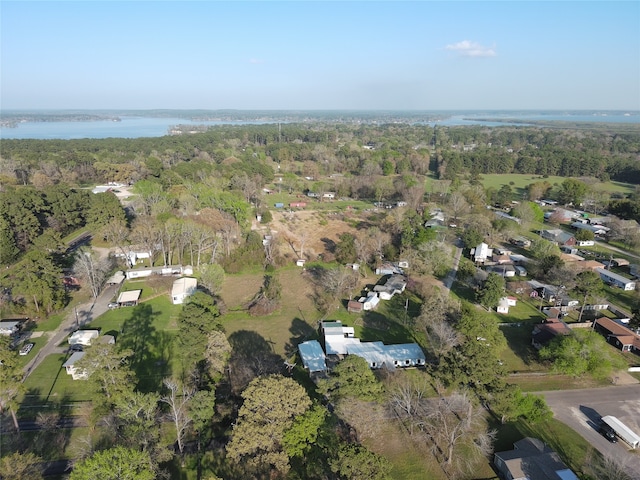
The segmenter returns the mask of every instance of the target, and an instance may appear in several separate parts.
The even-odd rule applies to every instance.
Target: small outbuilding
[[[118,298],[117,303],[121,306],[134,306],[138,304],[141,293],[142,290],[132,290],[130,291],[121,292]]]
[[[90,346],[93,340],[99,337],[99,330],[77,330],[70,335],[67,342],[71,345],[75,345]]]
[[[172,288],[171,294],[172,304],[183,304],[186,298],[194,294],[197,289],[197,279],[189,277],[183,277],[174,281]]]
[[[311,373],[326,372],[327,368],[325,355],[320,344],[317,340],[304,341],[298,345],[298,348],[302,362],[305,368]]]
[[[89,377],[88,372],[84,369],[80,369],[76,368],[77,362],[81,360],[84,356],[86,352],[74,352],[69,358],[63,365],[68,375],[71,375],[73,380],[85,380]]]

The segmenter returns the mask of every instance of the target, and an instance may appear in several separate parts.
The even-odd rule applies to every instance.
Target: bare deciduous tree
[[[437,400],[426,402],[424,414],[419,424],[425,439],[430,445],[434,454],[449,474],[457,476],[469,471],[477,461],[491,453],[492,442],[495,435],[495,431],[487,431],[481,410],[473,405],[471,400],[466,393],[455,393],[448,397],[443,397]],[[456,452],[464,450],[464,455],[457,455]]]
[[[191,389],[184,385],[180,387],[177,381],[170,379],[165,379],[163,383],[168,390],[168,394],[160,398],[160,402],[167,404],[170,407],[169,416],[175,427],[176,433],[176,439],[179,451],[182,455],[184,448],[183,440],[188,427],[192,421],[188,413],[188,405],[190,400],[196,393],[196,389]]]
[[[75,258],[74,269],[75,274],[85,281],[89,288],[93,298],[97,298],[101,291],[112,265],[111,261],[107,258],[101,259],[96,257],[90,248],[82,248],[77,253]]]

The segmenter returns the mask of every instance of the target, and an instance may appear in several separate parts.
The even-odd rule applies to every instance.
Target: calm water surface
[[[264,122],[257,122],[238,121],[234,122],[212,121],[193,121],[181,118],[132,117],[122,116],[120,121],[114,121],[108,120],[98,121],[60,122],[27,122],[21,123],[15,128],[0,128],[0,139],[55,139],[108,138],[112,137],[122,138],[159,137],[168,134],[171,127],[178,125],[210,125],[233,124],[242,125],[249,124],[276,123],[276,121]],[[640,124],[640,113],[624,114],[513,114],[505,113],[489,113],[476,116],[472,115],[455,115],[437,122],[423,122],[427,125],[459,126],[468,125],[503,126],[508,125],[524,125],[529,121],[556,121]],[[505,121],[490,121],[486,119],[499,119]]]

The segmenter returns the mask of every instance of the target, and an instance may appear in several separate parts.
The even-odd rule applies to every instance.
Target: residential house
[[[359,339],[355,337],[355,332],[354,328],[345,326],[339,321],[321,321],[321,332],[324,343],[324,349],[327,355],[347,355],[347,344],[360,343]]]
[[[578,230],[585,230],[593,232],[597,236],[602,236],[607,234],[611,229],[602,225],[591,224],[579,222],[573,222],[570,226]]]
[[[544,218],[547,222],[551,219],[555,219],[561,223],[567,223],[571,221],[579,215],[574,212],[560,208],[555,208],[554,210],[550,211],[544,213]]]
[[[73,332],[68,339],[68,343],[71,345],[75,345],[90,346],[93,339],[99,338],[99,330],[78,330]]]
[[[536,438],[527,437],[514,443],[514,450],[494,453],[494,463],[501,477],[510,480],[578,480],[577,476],[563,462],[555,451]]]
[[[77,362],[81,360],[87,352],[74,352],[69,358],[63,365],[68,375],[71,375],[73,380],[85,380],[89,377],[88,372],[84,369],[80,369],[76,368]]]
[[[426,362],[426,358],[424,353],[416,343],[393,345],[386,345],[381,342],[362,342],[347,345],[347,350],[349,355],[355,355],[365,359],[368,363],[371,369],[377,369],[382,368],[393,369],[399,367],[407,367],[424,366]]]
[[[479,244],[479,245],[472,249],[470,253],[474,262],[477,264],[482,264],[492,257],[493,253],[493,249],[489,248],[488,244],[483,242]]]
[[[311,373],[317,373],[326,372],[327,368],[325,355],[320,344],[317,340],[304,341],[298,345],[298,348],[303,365]]]
[[[627,291],[635,290],[636,286],[636,282],[628,278],[610,271],[603,268],[598,268],[594,271],[599,274],[601,278],[606,284],[620,288]]]
[[[497,313],[508,314],[509,312],[509,307],[516,306],[517,302],[516,297],[506,296],[499,299],[499,303],[496,309]]]
[[[195,293],[197,289],[197,279],[189,277],[183,277],[174,281],[172,288],[171,294],[172,304],[183,304],[186,298],[187,298]]]
[[[617,321],[606,317],[602,317],[595,320],[594,326],[594,330],[602,334],[606,338],[607,342],[615,346],[625,352],[632,352],[640,355],[640,335]]]
[[[554,338],[559,335],[567,335],[571,334],[571,330],[567,324],[558,318],[559,313],[559,309],[551,309],[557,311],[555,318],[551,316],[542,323],[535,325],[532,332],[532,345],[538,350],[549,343]]]
[[[516,270],[514,266],[509,264],[503,264],[501,265],[494,265],[486,267],[486,271],[495,273],[503,277],[514,277],[516,274]]]
[[[398,274],[394,274],[389,277],[384,284],[380,285],[376,285],[373,290],[378,293],[379,298],[382,300],[389,300],[396,294],[401,294],[405,289],[407,284],[406,279],[403,275]]]
[[[541,237],[554,243],[555,243],[561,247],[564,246],[575,246],[577,243],[575,236],[560,229],[549,229],[545,230],[542,230],[538,232]]]

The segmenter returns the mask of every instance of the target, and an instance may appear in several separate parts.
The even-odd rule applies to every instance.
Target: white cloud
[[[254,64],[260,64],[264,63],[264,60],[254,58],[250,58],[252,59],[249,59],[249,63]]]
[[[493,57],[497,55],[495,47],[489,47],[483,46],[475,42],[465,40],[454,44],[450,44],[445,47],[446,50],[454,51],[458,52],[461,56],[476,57]]]

